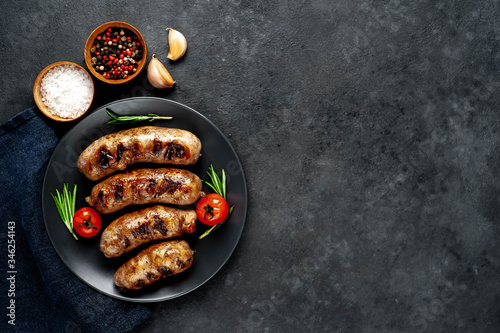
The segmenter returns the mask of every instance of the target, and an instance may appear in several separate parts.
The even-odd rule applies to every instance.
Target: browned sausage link
[[[138,289],[155,282],[165,277],[177,274],[185,270],[190,267],[193,261],[193,252],[186,241],[182,240],[172,240],[153,245],[142,251],[124,264],[117,270],[114,276],[114,281],[117,286],[125,290],[131,290]]]
[[[125,173],[114,175],[95,185],[90,194],[86,199],[89,205],[95,208],[101,213],[110,213],[115,212],[127,206],[132,205],[159,203],[164,203],[180,205],[189,205],[197,201],[200,196],[205,194],[202,191],[202,183],[199,177],[192,173],[186,170],[173,168],[161,168],[157,169],[138,169]]]
[[[88,178],[92,180],[98,180],[119,170],[123,170],[134,163],[143,162],[178,165],[190,165],[195,163],[201,154],[201,141],[192,133],[185,130],[152,126],[143,126],[112,133],[102,137],[95,141],[82,152],[78,160],[78,169]]]
[[[150,207],[126,214],[111,222],[102,233],[100,243],[100,248],[104,255],[109,258],[118,257],[145,243],[155,240],[179,237],[185,234],[190,234],[196,232],[196,223],[197,215],[194,210],[186,210],[158,205]]]

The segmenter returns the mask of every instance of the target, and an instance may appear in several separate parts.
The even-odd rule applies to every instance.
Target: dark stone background
[[[236,251],[221,271],[205,285],[179,299],[148,305],[155,315],[133,332],[313,332],[498,332],[500,328],[500,203],[499,95],[500,77],[500,6],[497,1],[369,0],[231,1],[88,1],[73,2],[37,0],[4,3],[2,16],[0,122],[34,105],[31,88],[39,70],[53,62],[67,60],[84,65],[83,46],[92,29],[105,22],[118,19],[135,25],[145,36],[150,53],[156,53],[178,83],[169,91],[152,90],[144,75],[126,86],[114,87],[96,82],[96,107],[117,99],[135,96],[160,96],[183,103],[206,115],[227,135],[242,161],[248,182],[249,208],[245,229]],[[166,27],[172,27],[186,34],[189,50],[181,62],[169,62]],[[62,134],[72,126],[57,124]]]

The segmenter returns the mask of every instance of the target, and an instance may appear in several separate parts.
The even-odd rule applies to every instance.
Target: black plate
[[[187,293],[204,284],[224,265],[237,245],[243,230],[247,211],[247,194],[245,178],[239,159],[227,139],[215,125],[201,114],[190,108],[174,101],[149,97],[138,97],[117,101],[104,106],[94,112],[79,123],[64,136],[55,149],[47,167],[42,190],[42,206],[45,226],[53,246],[65,265],[79,278],[93,288],[109,296],[128,301],[145,302],[155,302],[175,298]],[[227,203],[235,205],[231,219],[212,234],[201,240],[197,238],[208,227],[198,222],[196,234],[184,238],[196,252],[192,266],[181,274],[166,278],[137,292],[123,293],[114,285],[113,276],[118,267],[144,247],[139,248],[122,258],[108,259],[99,250],[99,235],[89,239],[80,238],[77,242],[66,228],[60,218],[50,193],[63,188],[63,183],[69,183],[71,190],[74,184],[78,185],[76,209],[87,206],[84,197],[89,195],[93,186],[98,183],[87,179],[76,167],[77,160],[81,152],[93,141],[104,135],[124,129],[145,125],[150,125],[179,128],[190,131],[199,137],[203,145],[202,155],[194,166],[184,167],[208,181],[206,173],[211,163],[218,172],[224,167],[228,176],[227,191]],[[105,111],[106,107],[121,115],[129,115],[146,114],[150,112],[166,116],[173,116],[173,120],[161,120],[150,123],[142,122],[137,124],[107,128],[108,116]],[[143,207],[139,206],[129,207],[113,214],[103,215],[103,228],[120,215]],[[135,164],[133,168],[160,166],[151,164]]]

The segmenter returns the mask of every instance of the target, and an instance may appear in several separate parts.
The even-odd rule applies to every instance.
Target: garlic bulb
[[[172,78],[170,74],[161,62],[156,58],[154,54],[153,54],[152,58],[148,66],[147,73],[147,77],[150,84],[154,87],[158,89],[162,89],[171,88],[175,82]]]
[[[170,59],[175,61],[182,57],[185,53],[187,49],[187,43],[186,39],[184,35],[178,31],[171,28],[167,28],[166,30],[169,30],[168,42],[169,44],[169,52],[167,56]]]

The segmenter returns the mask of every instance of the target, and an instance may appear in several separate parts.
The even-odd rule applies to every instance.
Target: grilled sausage
[[[186,241],[182,240],[171,240],[153,245],[142,251],[124,264],[117,270],[114,276],[114,281],[117,286],[124,290],[136,290],[153,283],[165,277],[177,274],[185,270],[190,267],[193,261],[193,252]]]
[[[178,165],[190,165],[195,163],[201,154],[201,141],[192,133],[185,130],[152,126],[143,126],[112,133],[102,137],[95,141],[82,152],[78,160],[78,169],[88,178],[95,181],[138,162],[145,162]]]
[[[196,232],[196,223],[197,215],[194,210],[185,210],[157,205],[126,214],[111,222],[102,233],[100,241],[100,248],[104,255],[109,258],[119,257],[142,244],[155,240],[179,237],[185,234],[190,234]]]
[[[90,196],[86,197],[88,204],[96,209],[101,213],[110,213],[115,212],[127,206],[132,205],[159,203],[164,203],[180,205],[189,205],[197,201],[199,197],[205,195],[202,191],[202,183],[199,177],[192,173],[186,170],[173,168],[160,168],[158,169],[138,169],[128,172],[111,176],[93,187]]]

